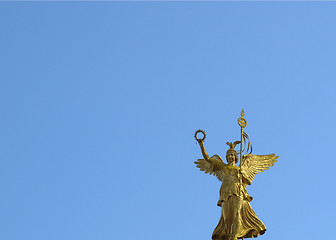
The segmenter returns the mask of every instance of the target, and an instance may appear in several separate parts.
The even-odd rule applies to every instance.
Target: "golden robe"
[[[246,189],[247,184],[243,176],[239,171],[239,167],[228,165],[213,165],[214,171],[222,171],[222,184],[220,190],[220,196],[217,205],[222,207],[220,220],[212,235],[212,240],[225,240],[232,239],[233,235],[240,239],[256,237],[265,233],[266,229],[265,225],[260,221],[248,202],[252,201],[252,197],[248,193]]]

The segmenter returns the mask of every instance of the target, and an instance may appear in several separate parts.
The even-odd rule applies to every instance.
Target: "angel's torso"
[[[225,165],[222,169],[223,173],[222,180],[222,184],[220,190],[220,197],[218,203],[219,204],[223,201],[227,201],[229,197],[235,195],[235,196],[239,196],[245,199],[246,198],[248,194],[246,190],[246,186],[245,184],[241,184],[241,180],[242,176],[239,172],[239,168],[240,167],[236,166]]]
[[[247,154],[242,157],[240,167],[231,165],[225,164],[219,156],[215,155],[208,159],[199,159],[195,162],[198,168],[202,171],[215,175],[222,183],[220,190],[220,197],[218,203],[220,206],[223,201],[227,201],[230,196],[236,196],[240,197],[245,200],[250,201],[252,200],[252,197],[248,194],[246,190],[246,186],[251,184],[255,177],[257,173],[262,172],[275,164],[276,160],[279,157],[274,155],[276,154],[260,155]]]

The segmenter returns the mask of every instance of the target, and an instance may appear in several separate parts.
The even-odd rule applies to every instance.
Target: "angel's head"
[[[239,143],[241,142],[239,141],[237,141],[233,143],[229,142],[225,143],[230,146],[230,149],[228,150],[226,154],[226,158],[229,164],[231,165],[235,165],[238,161],[239,160],[238,155],[235,149],[233,148]]]

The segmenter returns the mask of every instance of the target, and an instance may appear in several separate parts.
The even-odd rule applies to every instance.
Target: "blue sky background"
[[[334,176],[336,167],[334,154],[335,148],[336,2],[112,2],[39,2],[21,3],[1,2],[0,7],[0,105],[1,112],[0,152],[0,239],[5,240],[62,240],[161,239],[201,240],[209,239],[220,217],[220,208],[216,206],[220,184],[215,178],[198,171],[193,162],[202,155],[192,135],[199,127],[207,132],[205,144],[208,153],[224,156],[227,149],[226,141],[239,140],[240,130],[236,121],[244,107],[248,124],[246,130],[252,141],[255,154],[275,153],[280,156],[277,164],[268,171],[258,175],[248,191],[255,198],[250,204],[269,230],[259,239],[332,239],[334,234],[335,206]]]

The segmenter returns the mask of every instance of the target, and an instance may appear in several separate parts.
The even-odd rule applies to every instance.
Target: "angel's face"
[[[236,157],[234,153],[233,152],[229,152],[226,157],[229,164],[231,165],[235,165],[235,159]]]

